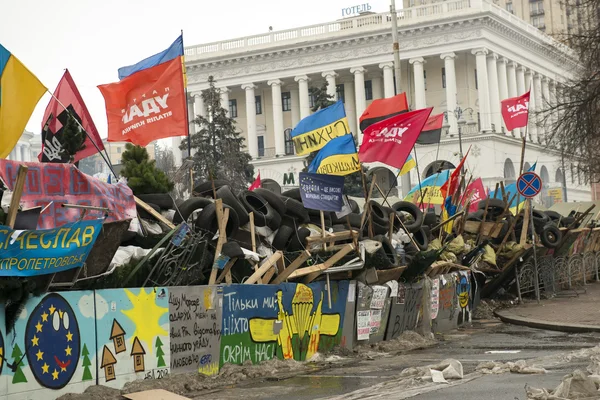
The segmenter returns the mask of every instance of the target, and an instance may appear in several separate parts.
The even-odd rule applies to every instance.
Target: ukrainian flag
[[[330,141],[335,138],[349,134],[351,134],[347,118],[345,112],[343,102],[340,100],[334,104],[315,113],[301,120],[291,133],[291,136],[294,143],[297,155],[304,155],[321,149]]]
[[[404,175],[409,172],[416,166],[416,162],[410,153],[404,164],[402,168],[398,173],[398,177]]]
[[[8,156],[20,138],[39,100],[47,90],[41,83],[19,60],[0,44],[0,159]]]
[[[422,204],[442,205],[446,199],[442,196],[440,188],[449,178],[450,170],[444,170],[441,172],[430,176],[423,180],[420,185],[414,186],[405,197],[404,200],[412,202],[415,204],[419,204],[421,199],[421,189],[424,194]]]
[[[313,173],[335,175],[342,176],[347,175],[360,170],[360,164],[358,158],[356,147],[352,134],[347,134],[331,140],[320,150],[309,166],[308,172]]]

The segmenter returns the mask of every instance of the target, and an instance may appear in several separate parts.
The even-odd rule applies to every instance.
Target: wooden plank
[[[330,243],[344,240],[353,239],[358,236],[358,231],[352,230],[354,231],[343,231],[332,234],[324,237],[318,236],[311,236],[306,239],[307,245],[313,245],[325,243]]]
[[[310,272],[308,272],[303,280],[303,284],[308,284],[318,277],[323,271],[329,268],[333,265],[340,260],[350,252],[354,250],[354,246],[351,244],[347,244],[344,248],[340,250],[332,256],[322,264],[323,268]],[[294,273],[298,273],[299,269]]]
[[[250,211],[249,215],[249,219],[251,238],[252,250],[255,254],[257,249],[256,244],[256,236],[254,218],[254,213]],[[254,263],[253,267],[255,271],[257,271],[259,267],[258,268],[258,263]],[[262,282],[260,278],[257,282],[257,283],[261,284]]]
[[[262,280],[263,284],[268,284],[274,275],[277,267],[273,266],[263,275]]]
[[[223,204],[221,199],[217,199],[215,202],[218,223],[219,229],[219,235],[213,261],[213,264],[209,280],[209,285],[214,285],[217,277],[218,269],[215,263],[217,259],[221,253],[223,244],[226,242],[226,236],[225,227],[227,223],[229,214],[229,210],[228,208],[223,211]]]
[[[215,284],[219,284],[224,280],[222,279],[226,278],[226,283],[231,284],[231,282],[232,284],[230,271],[233,266],[237,260],[237,258],[233,258],[228,261],[225,266],[221,273],[219,275],[215,282]],[[227,281],[227,273],[229,273],[229,277],[228,280],[230,281]]]
[[[28,170],[28,167],[24,165],[19,165],[17,176],[13,190],[10,206],[7,217],[6,225],[13,229],[14,227],[16,216],[19,210],[20,201],[23,191],[25,183]]]
[[[257,280],[262,277],[270,268],[276,264],[276,263],[284,254],[280,251],[276,251],[273,255],[263,262],[263,264],[246,280],[245,284],[253,284],[259,281]]]
[[[529,225],[530,222],[533,223],[530,220],[530,216],[531,200],[527,199],[525,203],[524,215],[524,219],[523,226],[520,238],[519,244],[523,245],[526,243]]]
[[[311,257],[310,251],[304,250],[285,270],[278,274],[278,276],[273,280],[272,284],[278,284],[283,282],[307,260]]]
[[[146,203],[135,196],[134,197],[135,203],[142,208],[147,212],[150,214],[160,222],[167,226],[170,229],[175,229],[175,225],[159,213]]]

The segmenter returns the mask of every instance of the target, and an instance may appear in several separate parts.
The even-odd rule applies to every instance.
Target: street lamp
[[[458,106],[452,111],[448,111],[444,112],[446,123],[448,123],[448,113],[451,112],[455,117],[457,121],[458,127],[459,151],[460,155],[460,159],[462,159],[464,155],[462,147],[462,127],[468,122],[463,116],[465,112],[469,112],[469,116],[472,117],[473,109],[469,107],[464,109]]]

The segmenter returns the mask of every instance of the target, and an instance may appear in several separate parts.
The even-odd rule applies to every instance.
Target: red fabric
[[[528,120],[528,111],[530,96],[530,92],[529,92],[517,97],[511,98],[501,101],[501,111],[506,126],[509,131],[527,126]]]
[[[256,189],[261,187],[261,183],[260,172],[259,170],[257,177],[253,183],[252,183],[248,189],[250,191],[252,191]]]
[[[115,142],[128,142],[144,147],[153,141],[163,138],[187,135],[186,99],[184,89],[181,61],[179,57],[167,62],[135,73],[116,83],[98,86],[105,100],[108,122],[108,141]]]
[[[467,187],[466,192],[470,197],[463,200],[465,205],[469,200],[471,201],[470,206],[468,212],[473,212],[477,211],[479,202],[487,197],[483,183],[481,177],[474,181]]]
[[[427,108],[397,115],[371,125],[365,130],[362,144],[359,151],[359,158],[361,162],[380,162],[396,168],[401,169],[403,166],[426,122],[433,108]]]
[[[461,171],[463,167],[465,161],[470,151],[470,146],[469,149],[459,164],[456,168],[452,173],[449,179],[441,186],[440,190],[444,199],[450,194],[450,195],[454,194],[459,184],[459,180]]]
[[[49,130],[55,133],[62,128],[62,124],[58,121],[57,116],[65,110],[64,107],[72,106],[74,111],[81,120],[81,124],[88,134],[85,143],[84,141],[85,148],[77,153],[74,160],[76,162],[86,157],[96,154],[98,151],[93,143],[95,143],[101,151],[105,149],[96,127],[76,85],[68,70],[66,70],[54,92],[54,97],[52,97],[45,111],[42,121],[42,131],[51,114],[53,117],[48,126]],[[42,143],[42,151],[37,158],[41,161],[45,143]]]

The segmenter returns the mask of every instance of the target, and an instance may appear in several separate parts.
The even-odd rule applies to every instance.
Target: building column
[[[476,49],[471,51],[476,57],[477,78],[478,88],[478,94],[481,129],[482,132],[489,132],[491,129],[489,86],[488,82],[487,59],[488,50],[484,48]]]
[[[499,104],[498,108],[500,111],[500,115],[501,125],[504,130],[505,136],[512,136],[511,132],[507,130],[502,117],[501,112],[501,101],[509,98],[508,91],[507,68],[507,64],[508,60],[504,57],[500,57],[498,61],[497,67],[497,71],[499,91]]]
[[[298,82],[299,90],[300,114],[300,118],[303,119],[307,117],[311,114],[309,98],[308,81],[308,76],[304,75],[294,77],[296,82]]]
[[[446,86],[445,90],[446,94],[446,102],[447,118],[449,125],[448,135],[453,136],[458,135],[458,126],[455,111],[457,107],[457,98],[456,94],[457,90],[456,85],[455,62],[456,54],[452,52],[440,54],[440,58],[444,60],[444,64],[446,80]]]
[[[221,107],[224,108],[227,112],[228,117],[229,115],[229,88],[225,87],[222,87],[221,89],[220,87]]]
[[[541,112],[543,108],[542,77],[539,73],[533,73],[533,84],[535,101],[535,105],[534,114],[529,118],[533,117],[532,120],[536,128],[537,139],[537,143],[541,143],[543,134],[542,119]]]
[[[524,94],[526,92],[525,85],[525,72],[526,68],[523,66],[517,66],[516,68],[517,88],[517,92],[516,96],[520,96]],[[520,137],[524,137],[525,133],[525,128],[519,128],[520,133]]]
[[[543,77],[541,82],[543,99],[541,109],[546,110],[551,107],[551,100],[549,83],[550,81],[548,77]],[[545,124],[542,117],[542,125],[539,129],[543,129],[544,134],[542,140],[544,144],[548,144],[548,140],[547,140],[551,133],[552,125],[553,120],[550,116]]]
[[[295,128],[298,123],[299,123],[300,119],[300,111],[299,92],[298,88],[294,87],[295,88],[290,88],[291,102],[291,112],[292,128]]]
[[[425,61],[423,57],[418,57],[409,59],[409,63],[413,65],[414,84],[415,90],[415,109],[421,109],[426,108],[426,91],[424,75],[424,65]]]
[[[507,66],[508,88],[508,98],[511,98],[516,97],[518,92],[517,87],[517,70],[516,72],[517,64],[514,62],[508,62]]]
[[[379,64],[379,68],[383,69],[384,93],[385,98],[395,97],[394,78],[394,66],[392,61],[387,63],[383,63]]]
[[[284,127],[283,124],[282,97],[281,87],[282,81],[277,79],[267,81],[267,85],[271,86],[272,92],[273,116],[273,128],[275,148],[275,152],[276,156],[285,155]]]
[[[345,105],[344,105],[350,129],[354,135],[357,139],[361,136],[358,128],[357,121],[355,103],[355,97],[354,82],[344,82]]]
[[[355,67],[350,69],[350,73],[354,74],[355,93],[356,119],[357,126],[360,131],[359,124],[359,119],[362,114],[366,108],[365,81],[364,77],[366,70],[364,67]],[[358,144],[362,143],[362,133],[358,137]]]
[[[322,77],[324,77],[328,83],[327,88],[327,94],[332,97],[333,101],[337,101],[336,81],[337,73],[334,71],[328,71],[322,73]]]
[[[498,73],[497,65],[498,55],[495,53],[488,55],[487,62],[489,82],[489,94],[491,122],[493,126],[493,131],[499,134],[502,130],[502,120],[501,115],[499,90]]]
[[[194,94],[194,115],[197,116],[201,116],[206,117],[207,113],[207,112],[204,101],[201,95],[201,92],[199,92]]]
[[[383,81],[381,73],[377,72],[371,76],[372,86],[372,100],[381,99],[384,97]]]
[[[534,72],[529,69],[525,71],[525,85],[530,91],[529,113],[528,124],[528,139],[537,144],[537,136],[536,113],[536,91],[534,87],[533,80]],[[528,89],[525,89],[526,92]]]
[[[253,159],[258,158],[258,142],[257,135],[256,112],[256,107],[255,90],[256,86],[252,83],[240,85],[242,89],[245,90],[246,108],[247,130],[247,146],[248,152]]]

